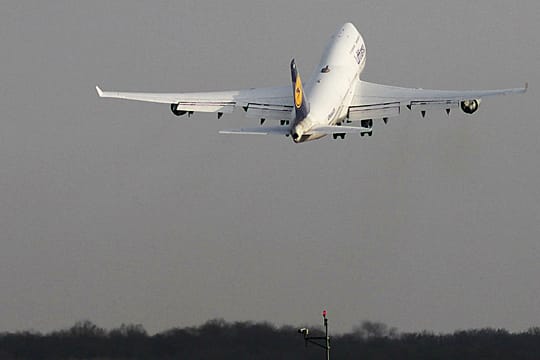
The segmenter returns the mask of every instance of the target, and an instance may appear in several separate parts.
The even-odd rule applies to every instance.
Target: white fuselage
[[[347,23],[333,35],[322,56],[318,68],[306,85],[306,95],[310,108],[310,112],[306,118],[294,125],[294,130],[299,134],[304,134],[315,126],[322,126],[340,124],[347,116],[347,110],[350,104],[361,73],[365,66],[366,48],[362,37],[354,25]],[[300,136],[297,142],[312,140],[325,136],[324,134],[312,133],[313,134]]]

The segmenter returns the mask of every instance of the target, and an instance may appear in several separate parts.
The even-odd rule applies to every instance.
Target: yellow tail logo
[[[295,100],[295,104],[296,108],[301,108],[302,104],[303,96],[303,90],[301,80],[299,75],[297,75],[295,85],[295,94],[294,98]]]

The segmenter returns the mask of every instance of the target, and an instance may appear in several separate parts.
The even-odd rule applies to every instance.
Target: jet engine
[[[188,111],[178,110],[178,104],[171,104],[171,110],[174,115],[179,116],[185,115],[187,112]]]
[[[471,100],[465,100],[460,103],[462,111],[466,113],[467,114],[472,114],[478,110],[480,102],[480,99],[477,100],[475,99]]]

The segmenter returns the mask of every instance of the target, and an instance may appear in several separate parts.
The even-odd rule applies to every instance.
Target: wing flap
[[[290,120],[292,117],[292,106],[267,104],[249,103],[246,112],[246,116],[250,118],[260,118],[272,120]]]
[[[233,101],[180,101],[176,103],[177,105],[177,109],[182,111],[201,112],[210,112],[233,113],[236,103]]]
[[[400,102],[389,102],[385,103],[353,106],[349,107],[348,119],[352,121],[356,121],[368,119],[381,118],[385,118],[397,116],[400,114]]]
[[[428,110],[445,108],[448,109],[457,108],[461,102],[458,100],[415,100],[410,102],[408,106],[411,110]]]

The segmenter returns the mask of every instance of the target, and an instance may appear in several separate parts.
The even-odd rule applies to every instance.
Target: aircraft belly
[[[323,125],[341,123],[347,117],[348,109],[354,95],[354,90],[359,77],[354,73],[352,74],[346,73],[328,79],[318,87],[314,87],[310,98],[311,102],[311,113],[313,121]],[[355,71],[352,68],[350,72]]]
[[[348,91],[348,84],[349,82],[346,76],[338,76],[330,77],[330,76],[312,89],[312,92],[309,96],[311,107],[311,114],[314,121],[321,124],[328,124],[341,115],[340,107]]]

